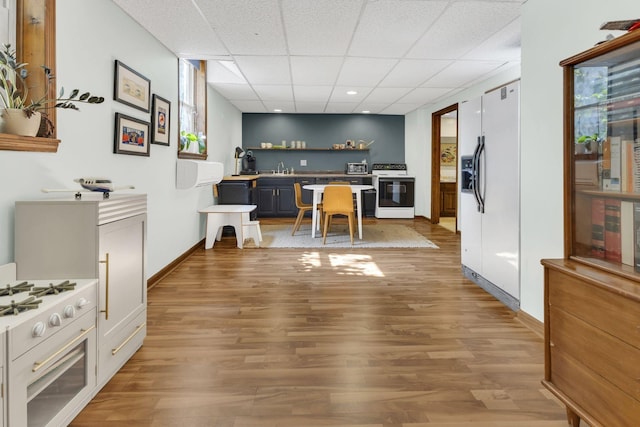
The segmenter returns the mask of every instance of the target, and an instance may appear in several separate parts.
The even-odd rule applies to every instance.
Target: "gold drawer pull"
[[[117,347],[113,349],[112,350],[112,355],[116,355],[127,343],[133,339],[136,334],[145,327],[146,323],[147,322],[143,322],[142,324],[138,326],[130,336],[122,343]]]
[[[57,351],[41,362],[34,362],[32,372],[36,372],[45,365],[72,346],[74,345],[95,328],[95,325],[92,325],[91,327],[85,330],[81,330],[81,334],[79,335]]]

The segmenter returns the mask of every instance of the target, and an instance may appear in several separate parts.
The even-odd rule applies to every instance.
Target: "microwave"
[[[346,174],[367,174],[368,172],[368,164],[366,163],[346,163]]]

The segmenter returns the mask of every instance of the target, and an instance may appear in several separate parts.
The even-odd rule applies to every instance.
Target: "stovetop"
[[[408,176],[407,165],[404,163],[373,163],[371,172],[373,176]]]
[[[80,297],[87,293],[87,288],[95,287],[98,279],[55,279],[53,280],[18,280],[0,282],[0,328],[7,329],[23,323],[31,321],[42,313],[50,311],[63,309],[67,305],[75,305]],[[91,299],[95,300],[94,292],[89,292]]]

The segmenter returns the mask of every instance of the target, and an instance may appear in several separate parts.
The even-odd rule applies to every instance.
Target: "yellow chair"
[[[313,204],[307,204],[302,201],[302,188],[300,183],[294,183],[295,200],[296,206],[298,209],[298,214],[292,230],[292,235],[294,235],[296,231],[298,231],[305,213],[313,209]],[[317,208],[321,226],[322,228],[323,214],[323,207],[322,203],[318,203]]]
[[[349,227],[349,231],[351,243],[353,246],[353,237],[355,229],[355,212],[353,204],[353,198],[350,186],[342,185],[327,185],[324,190],[323,207],[324,216],[323,239],[323,246],[326,242],[326,237],[333,215],[343,215],[347,216]]]

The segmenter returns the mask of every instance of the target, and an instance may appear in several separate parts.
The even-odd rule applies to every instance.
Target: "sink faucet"
[[[281,160],[278,164],[277,168],[277,172],[278,174],[283,173],[285,168],[283,160],[282,162]],[[282,171],[281,169],[282,167]]]

